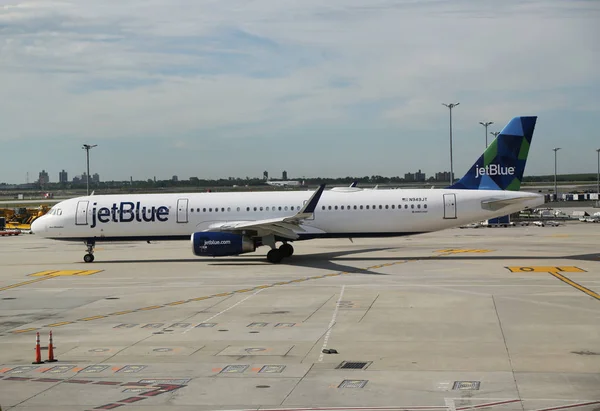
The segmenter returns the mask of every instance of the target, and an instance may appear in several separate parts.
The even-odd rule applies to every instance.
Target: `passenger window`
[[[394,209],[395,209],[395,205],[392,205],[391,208]]]
[[[215,208],[215,212],[218,212],[219,210],[219,208]]]
[[[359,209],[360,207],[360,210],[363,210],[363,205],[360,205]]]
[[[325,206],[322,206],[322,210],[325,210]]]
[[[411,204],[411,209],[414,209],[414,204]]]
[[[284,208],[284,211],[287,211],[288,209],[288,208],[286,205]]]
[[[252,210],[257,211],[257,207],[253,207],[255,208]]]
[[[420,209],[421,207],[420,203],[419,205],[418,203],[417,208]]]
[[[206,208],[203,208],[203,212],[206,212]]]
[[[280,207],[279,205],[278,210],[281,211],[282,209],[281,205]],[[324,210],[324,207],[323,208]]]
[[[423,207],[425,210],[427,208],[427,204],[424,204]]]
[[[332,208],[332,206],[328,206],[328,210],[331,210]]]
[[[374,211],[376,209],[376,205],[373,205],[372,209],[373,207]]]
[[[404,208],[407,209],[408,207],[407,203],[406,205],[405,203]]]
[[[209,208],[209,212],[212,212],[212,208]]]
[[[337,205],[333,207],[335,208],[333,209],[338,210],[338,206]]]
[[[266,210],[267,211],[269,211],[269,207],[267,205]]]
[[[344,206],[343,205],[340,207],[342,211],[343,209],[344,211]]]
[[[240,211],[240,207],[237,207],[237,211],[239,212]]]
[[[385,209],[389,209],[389,206],[387,205],[385,205]]]
[[[367,206],[366,204],[366,209],[369,210],[370,209],[368,204]]]
[[[194,208],[191,208],[190,211],[193,212],[194,212]]]
[[[224,207],[220,209],[222,210],[220,211],[225,212],[225,208]]]
[[[227,211],[230,212],[231,210],[230,206],[229,208],[228,206]]]
[[[260,211],[263,211],[263,207],[260,207]]]
[[[379,205],[379,209],[382,209],[383,208],[382,205]]]
[[[357,208],[357,207],[355,204],[353,208],[354,208],[355,211]]]

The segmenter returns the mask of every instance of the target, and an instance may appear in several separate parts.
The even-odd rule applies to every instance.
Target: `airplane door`
[[[455,194],[445,194],[443,195],[444,199],[444,219],[455,219],[457,218],[456,213],[456,198]]]
[[[188,221],[188,199],[178,199],[177,204],[177,223],[187,223]]]
[[[87,201],[79,201],[77,205],[76,216],[76,225],[88,225],[87,212],[89,202]]]

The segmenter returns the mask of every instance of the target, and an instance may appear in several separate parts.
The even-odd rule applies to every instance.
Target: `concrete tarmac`
[[[600,224],[572,222],[562,226],[461,229],[410,237],[386,239],[317,240],[295,243],[295,256],[275,266],[265,261],[266,248],[238,257],[211,259],[194,258],[189,242],[98,244],[93,264],[82,263],[85,245],[41,239],[33,235],[0,238],[0,406],[2,410],[186,410],[301,409],[449,411],[479,409],[543,411],[565,410],[600,411]],[[34,364],[36,332],[40,333],[42,361],[48,358],[48,331],[53,330],[55,362]]]

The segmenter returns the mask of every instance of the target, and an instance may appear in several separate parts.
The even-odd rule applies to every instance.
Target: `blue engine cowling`
[[[192,234],[191,239],[193,253],[197,256],[232,256],[255,251],[256,247],[254,240],[246,236],[236,234],[221,232],[197,232]]]

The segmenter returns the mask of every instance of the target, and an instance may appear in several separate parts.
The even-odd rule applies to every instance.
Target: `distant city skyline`
[[[383,0],[375,5],[369,0],[306,0],[292,4],[275,0],[211,3],[170,0],[114,2],[99,1],[0,0],[0,22],[4,41],[2,50],[0,114],[2,147],[20,154],[5,156],[0,164],[0,181],[22,183],[28,171],[32,182],[43,167],[55,180],[62,168],[71,173],[87,169],[82,144],[98,144],[90,153],[90,169],[111,181],[134,175],[148,178],[246,176],[260,176],[263,170],[287,170],[291,178],[357,175],[400,175],[420,169],[428,175],[450,168],[448,110],[442,103],[461,102],[453,111],[453,162],[455,177],[462,176],[483,151],[486,137],[482,124],[490,123],[487,133],[500,131],[514,115],[539,115],[525,175],[553,174],[553,147],[564,147],[558,154],[558,174],[595,172],[600,141],[596,123],[600,112],[600,50],[596,44],[600,34],[600,2],[577,0],[506,0],[502,2]]]

